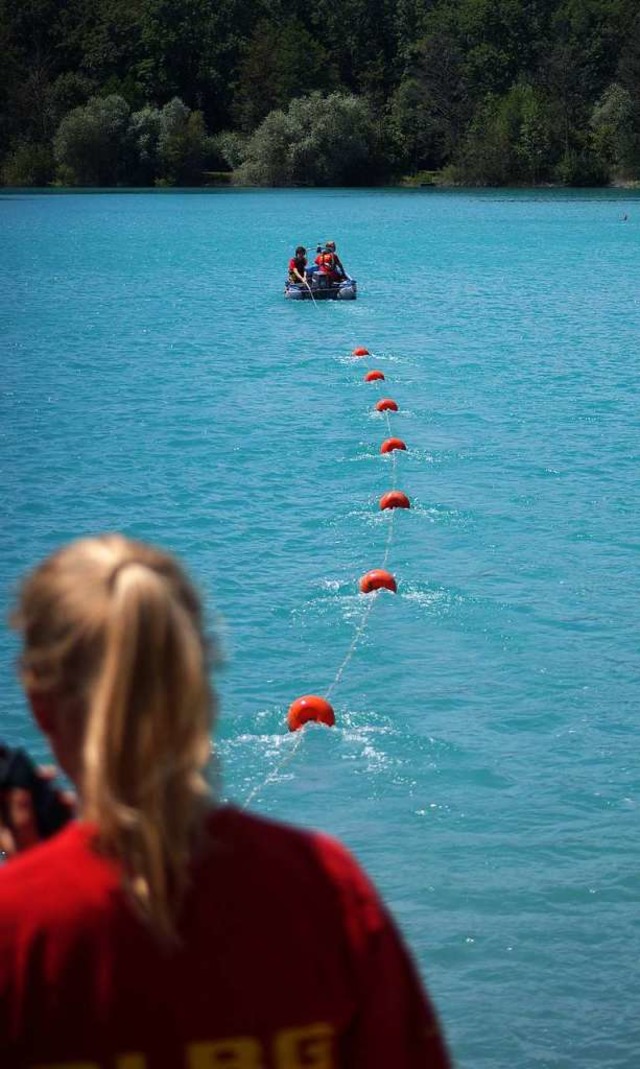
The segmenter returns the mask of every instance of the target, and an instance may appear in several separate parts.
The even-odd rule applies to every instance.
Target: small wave
[[[441,613],[442,609],[451,608],[455,600],[451,593],[443,588],[420,588],[413,586],[406,589],[401,588],[400,593],[402,598],[417,605],[423,609],[432,609],[435,605]]]

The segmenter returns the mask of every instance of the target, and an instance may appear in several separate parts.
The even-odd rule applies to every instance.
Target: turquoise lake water
[[[222,708],[218,735],[224,796],[274,816],[321,827],[343,838],[369,870],[399,919],[430,988],[460,1069],[633,1069],[640,1046],[638,999],[639,670],[638,617],[640,545],[640,196],[628,192],[222,191],[204,193],[2,194],[0,481],[3,523],[0,583],[4,616],[18,575],[59,543],[81,533],[115,529],[165,544],[181,554],[204,589],[228,662],[218,682]],[[333,238],[361,289],[356,303],[290,303],[281,296],[285,267],[295,245]],[[15,639],[1,631],[2,736],[46,758],[14,679]],[[293,698],[330,689],[338,725],[290,736],[283,723]],[[358,578],[385,561],[398,580],[398,594],[360,595]],[[380,512],[377,498],[394,484],[411,496],[411,511]],[[378,448],[390,431],[407,441],[407,453],[381,456]],[[400,412],[386,417],[372,410],[381,395],[396,398]],[[381,387],[361,380],[375,366],[387,376]],[[350,357],[357,344],[370,348],[371,358]]]

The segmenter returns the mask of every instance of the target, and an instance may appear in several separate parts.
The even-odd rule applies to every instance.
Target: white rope
[[[382,569],[386,569],[391,549],[393,534],[393,530],[396,510],[392,508],[389,520],[389,529],[387,537],[387,541],[382,565]]]
[[[339,668],[333,681],[328,688],[324,696],[327,700],[340,682],[346,668],[353,656],[359,644],[366,627],[371,612],[374,604],[374,598],[368,595],[369,600],[364,612],[362,619],[356,630],[353,640]]]
[[[242,806],[242,810],[246,810],[254,798],[272,781],[279,775],[284,767],[291,762],[302,742],[303,736],[303,732],[299,730],[290,751],[267,775],[249,794]]]

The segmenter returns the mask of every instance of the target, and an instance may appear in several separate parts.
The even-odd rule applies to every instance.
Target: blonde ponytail
[[[99,849],[121,862],[124,883],[138,909],[161,936],[174,939],[180,901],[187,882],[189,864],[208,789],[202,772],[209,758],[213,697],[208,680],[207,656],[198,597],[172,556],[117,535],[76,542],[45,562],[25,583],[16,618],[25,640],[24,681],[28,690],[54,691],[82,709],[84,731],[79,785],[84,816],[97,825]]]

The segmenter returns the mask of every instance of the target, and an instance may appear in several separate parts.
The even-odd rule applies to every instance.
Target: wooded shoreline
[[[602,186],[640,181],[640,14],[635,0],[344,0],[338,5],[312,5],[298,0],[283,4],[269,0],[147,0],[4,0],[0,12],[4,67],[0,82],[0,174],[4,186],[149,187],[206,185],[210,179],[245,186],[355,186],[436,184],[448,187]]]

